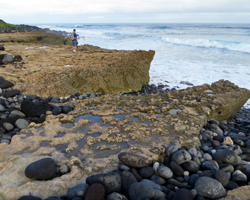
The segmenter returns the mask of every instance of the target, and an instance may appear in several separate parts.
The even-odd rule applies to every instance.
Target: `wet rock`
[[[99,183],[103,185],[107,194],[110,194],[114,192],[120,192],[121,190],[121,185],[122,187],[121,180],[122,182],[120,174],[116,172],[108,172],[110,173],[100,174],[94,175],[87,177],[86,182],[87,184],[91,185],[95,183]]]
[[[198,195],[199,195],[205,198],[213,198],[211,199],[220,198],[226,196],[226,191],[220,182],[212,178],[208,177],[199,177],[195,183],[194,188],[197,191]]]
[[[123,152],[118,155],[119,160],[124,164],[130,167],[140,168],[144,167],[148,165],[148,158],[143,157],[133,153],[132,153]]]
[[[49,158],[46,158],[39,160],[28,165],[25,170],[25,174],[27,178],[39,180],[49,180],[53,178],[55,176],[56,172],[56,165],[53,159]]]
[[[79,184],[71,188],[69,188],[69,190],[67,192],[67,200],[71,200],[75,198],[76,197],[80,197],[81,199],[85,199],[84,198],[89,187],[89,185],[85,183],[81,183],[83,184]]]
[[[104,200],[105,198],[105,188],[103,187],[104,186],[98,183],[94,183],[96,184],[92,184],[88,189],[85,197],[85,200]]]
[[[144,183],[135,183],[131,185],[129,189],[129,196],[131,200],[145,200],[150,199],[154,196],[155,192],[153,188],[151,186],[143,184]]]

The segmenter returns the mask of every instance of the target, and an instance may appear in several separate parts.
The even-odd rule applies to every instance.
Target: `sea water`
[[[110,49],[127,50],[153,50],[156,52],[150,68],[150,84],[162,84],[182,89],[189,86],[180,84],[181,81],[186,81],[196,86],[206,83],[210,84],[221,79],[228,80],[239,86],[250,90],[250,24],[34,24],[40,27],[70,32],[75,28],[79,38],[79,45],[88,44]],[[250,100],[246,105],[250,105]]]

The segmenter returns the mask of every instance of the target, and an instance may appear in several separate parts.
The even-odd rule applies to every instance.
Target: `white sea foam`
[[[250,53],[250,43],[245,43],[229,41],[212,40],[204,39],[189,39],[171,38],[167,37],[162,40],[171,43],[182,45],[186,45],[199,47],[212,48],[226,49],[234,51],[238,51],[248,53]]]

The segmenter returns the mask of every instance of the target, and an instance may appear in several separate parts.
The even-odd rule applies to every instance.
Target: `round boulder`
[[[151,186],[141,183],[133,183],[129,189],[129,196],[131,200],[143,200],[150,199],[154,196],[155,192],[154,190]]]
[[[45,158],[43,159],[42,159],[32,163],[26,167],[25,172],[26,177],[31,179],[42,180],[49,180],[53,178],[55,176],[56,172],[56,165],[53,159],[49,158]]]
[[[172,155],[172,160],[178,163],[178,164],[182,164],[183,163],[191,160],[192,158],[190,154],[185,150],[181,149],[182,150],[179,150]]]
[[[14,61],[14,59],[11,54],[7,54],[3,57],[2,62],[5,63],[10,63]]]
[[[24,129],[28,127],[29,123],[27,120],[23,119],[18,119],[15,123],[16,127],[20,129]]]
[[[96,183],[92,185],[88,188],[85,198],[85,200],[104,200],[105,198],[105,189],[101,184],[97,183]]]
[[[157,168],[157,172],[159,176],[167,179],[171,178],[173,175],[173,174],[172,170],[165,166],[160,166]]]
[[[95,183],[99,183],[103,185],[107,194],[110,194],[114,192],[120,192],[121,190],[121,185],[122,187],[121,181],[121,177],[119,173],[115,172],[107,172],[109,173],[101,174],[94,175],[87,177],[86,182],[87,184],[91,185]]]
[[[137,155],[137,154],[125,152],[123,152],[118,155],[118,159],[124,164],[130,167],[138,168],[142,168],[143,167],[148,166],[149,161],[147,160],[149,159],[142,156]]]
[[[85,199],[84,198],[89,187],[89,185],[85,183],[81,183],[83,184],[79,184],[73,187],[68,189],[67,194],[67,200],[71,200],[77,197],[80,197],[81,199]]]
[[[220,182],[212,178],[208,177],[201,177],[197,179],[195,183],[194,188],[197,191],[198,195],[199,195],[205,198],[209,198],[213,199],[220,198],[226,196],[226,191]]]

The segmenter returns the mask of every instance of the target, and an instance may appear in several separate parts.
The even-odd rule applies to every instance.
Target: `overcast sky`
[[[117,0],[51,0],[0,0],[0,19],[2,19],[6,22],[17,24],[46,23],[178,23],[246,23],[250,23],[250,0],[125,0],[121,1]]]

